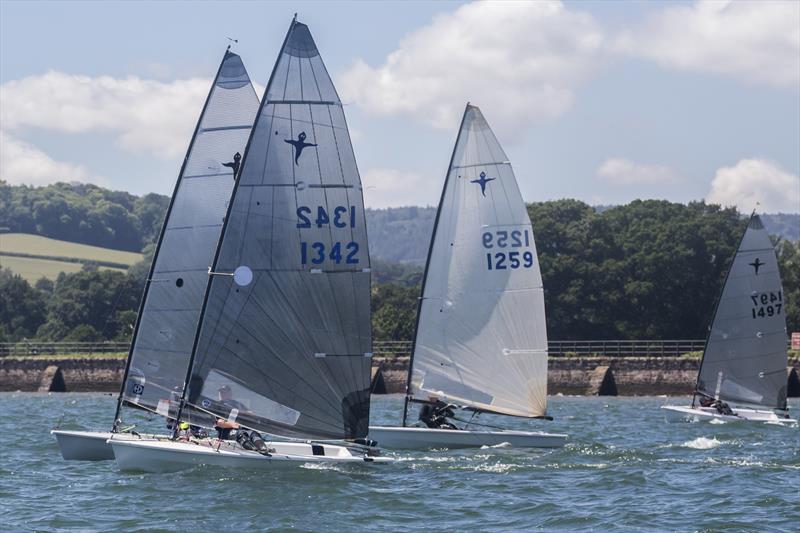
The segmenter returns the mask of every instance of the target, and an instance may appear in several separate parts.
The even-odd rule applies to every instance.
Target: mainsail
[[[432,396],[478,410],[527,417],[544,416],[546,411],[547,339],[542,282],[531,223],[509,161],[479,109],[467,104],[442,193],[427,263],[408,393],[411,400],[426,401]]]
[[[785,316],[785,300],[775,250],[759,216],[754,214],[750,220],[728,273],[714,317],[698,375],[697,392],[727,401],[781,409],[786,409],[787,387],[786,373],[787,361],[787,338]]]
[[[361,183],[343,111],[342,105],[307,26],[293,20],[274,68],[251,134],[213,268],[189,380],[187,400],[189,405],[255,429],[290,437],[344,439],[365,437],[368,425],[371,354],[370,309],[370,267]]]
[[[166,216],[146,284],[133,337],[120,400],[166,416],[176,416],[169,412],[170,400],[180,398],[194,341],[207,283],[207,270],[212,261],[235,179],[235,174],[259,105],[258,99],[241,59],[237,54],[226,51],[198,122],[181,169]]]

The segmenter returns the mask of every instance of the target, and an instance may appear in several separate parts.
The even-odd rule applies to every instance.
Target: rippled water
[[[107,531],[258,531],[274,528],[318,531],[389,530],[573,530],[577,529],[690,531],[703,530],[797,531],[800,514],[800,430],[762,425],[726,424],[667,424],[658,409],[664,398],[604,398],[552,397],[549,405],[556,422],[541,423],[486,417],[482,421],[520,428],[540,428],[570,434],[569,444],[561,450],[531,451],[503,448],[450,452],[397,452],[398,464],[387,467],[309,467],[253,473],[204,467],[173,474],[121,474],[112,462],[64,462],[48,430],[61,419],[63,427],[105,428],[113,414],[115,397],[97,394],[0,394],[0,511],[4,531],[54,530]],[[396,396],[374,398],[373,423],[391,423],[398,420],[403,400]],[[790,402],[795,414],[800,410],[800,401]]]

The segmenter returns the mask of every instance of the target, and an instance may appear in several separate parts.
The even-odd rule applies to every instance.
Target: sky
[[[369,207],[437,204],[464,105],[468,101],[480,107],[509,156],[526,202],[574,197],[594,205],[621,204],[641,197],[683,202],[703,199],[749,212],[757,206],[765,212],[800,212],[800,2],[644,1],[430,2],[57,2],[0,0],[0,178],[10,183],[40,185],[61,181],[85,181],[138,194],[171,192],[202,105],[230,37],[261,95],[294,12],[309,27],[342,99]]]

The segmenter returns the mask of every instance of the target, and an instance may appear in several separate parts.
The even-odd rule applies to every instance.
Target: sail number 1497
[[[783,304],[782,299],[782,291],[773,292],[768,292],[751,294],[750,297],[754,306],[751,311],[753,319],[775,316],[781,314]]]
[[[501,270],[533,267],[535,256],[530,249],[530,236],[528,230],[499,230],[484,232],[482,236],[483,247],[488,250],[493,250],[486,253],[487,266],[488,270]]]

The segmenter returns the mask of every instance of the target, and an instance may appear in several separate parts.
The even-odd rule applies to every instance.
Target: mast
[[[402,423],[404,428],[407,424],[407,416],[408,406],[410,399],[410,390],[413,372],[413,365],[414,355],[416,351],[417,339],[421,314],[429,268],[441,212],[447,189],[448,184],[452,170],[454,159],[470,104],[471,103],[467,102],[458,131],[457,137],[452,152],[435,218],[422,281],[415,325],[415,329],[414,342],[409,360],[409,366],[407,380]]]
[[[735,260],[752,220],[756,213],[754,209],[742,233],[739,241],[732,257],[721,288],[717,296],[710,322],[707,330],[707,334],[703,352],[697,374],[696,382],[693,395],[692,407],[694,407],[698,392],[700,376],[701,376],[703,364],[711,335],[713,326],[726,285],[735,263]]]
[[[118,397],[112,427],[112,432],[116,432],[123,403],[123,397],[138,334],[144,311],[147,298],[161,247],[167,228],[169,220],[181,182],[203,119],[216,85],[212,83],[202,110],[199,116],[178,175],[161,228],[151,264],[146,278],[134,328]],[[221,61],[214,79],[215,83],[219,77],[226,60],[230,54],[228,45]]]
[[[222,245],[238,189],[239,180],[256,130],[256,124],[265,104],[268,90],[277,70],[278,62],[288,39],[296,22],[296,13],[291,23],[279,52],[268,82],[265,88],[265,93],[259,105],[258,109],[238,171],[233,189],[217,244],[212,264],[209,268],[209,273],[203,301],[196,329],[191,353],[182,389],[176,421],[173,432],[173,439],[177,438],[179,425],[186,401],[186,397],[200,338],[203,320],[206,312],[215,269],[216,269]]]

